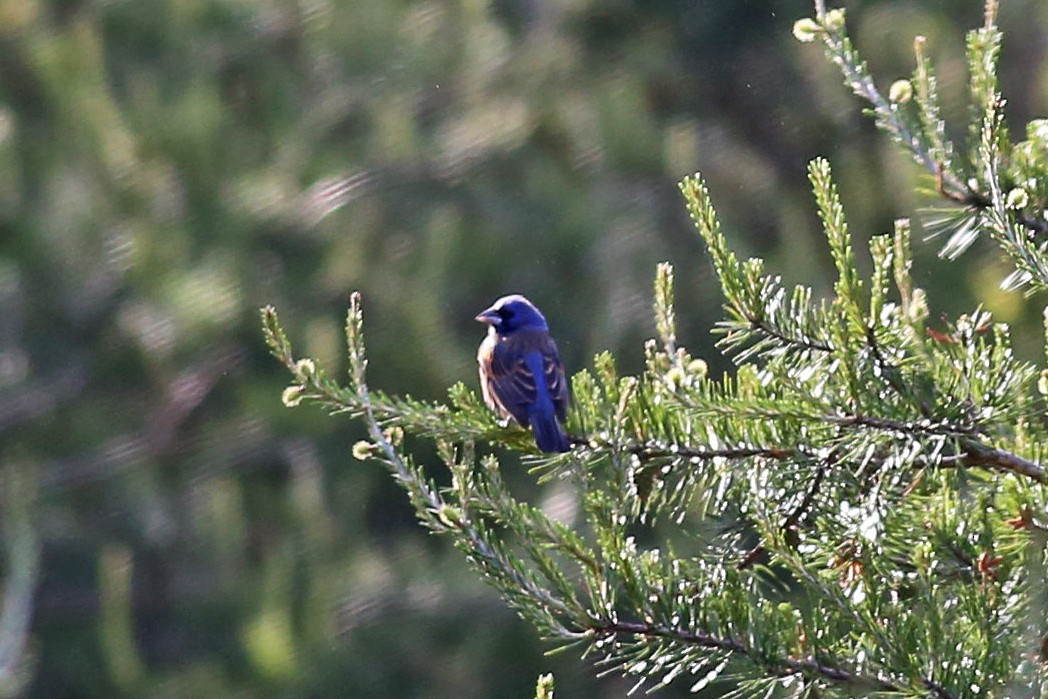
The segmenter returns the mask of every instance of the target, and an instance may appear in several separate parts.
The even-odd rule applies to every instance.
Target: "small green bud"
[[[1023,187],[1018,187],[1010,190],[1007,195],[1006,200],[1006,208],[1011,209],[1023,209],[1029,204],[1029,197],[1027,192]]]
[[[796,39],[803,43],[812,43],[823,30],[822,26],[812,18],[803,18],[796,21],[793,26],[793,34]]]
[[[894,103],[905,104],[909,102],[913,96],[913,88],[911,82],[905,79],[900,79],[891,84],[889,91],[889,100]]]
[[[305,387],[301,385],[295,384],[285,388],[282,394],[281,399],[284,405],[290,408],[299,405],[303,397]]]
[[[402,427],[398,426],[393,426],[383,431],[383,435],[388,442],[394,446],[398,446],[403,442],[404,436],[404,431]]]
[[[360,440],[353,445],[352,450],[353,457],[362,461],[366,460],[372,457],[376,446],[367,440]]]
[[[701,379],[706,377],[708,373],[708,365],[705,360],[698,358],[693,358],[687,365],[687,373],[693,377]]]
[[[933,560],[933,553],[930,547],[925,543],[918,543],[915,547],[911,555],[912,561],[919,571],[925,571]]]
[[[304,382],[308,380],[315,375],[316,371],[315,364],[312,359],[306,358],[298,360],[295,364],[293,371],[297,379]]]
[[[929,309],[926,292],[920,288],[915,288],[912,293],[910,306],[908,310],[909,320],[915,322],[922,322],[927,319],[929,313]]]
[[[663,377],[670,392],[675,392],[685,383],[687,378],[684,372],[681,368],[674,366],[669,369]]]
[[[461,526],[462,514],[458,508],[450,505],[444,504],[437,511],[437,516],[440,521],[447,526],[453,528],[457,528]]]
[[[536,699],[553,699],[554,695],[554,677],[552,673],[548,673],[539,676],[536,688]]]
[[[843,9],[834,9],[827,12],[825,16],[824,23],[825,28],[830,31],[837,32],[844,28],[845,22],[845,13]]]

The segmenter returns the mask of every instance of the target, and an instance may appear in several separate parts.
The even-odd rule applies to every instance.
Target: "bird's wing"
[[[566,419],[567,408],[570,402],[570,397],[568,385],[554,340],[546,332],[545,345],[542,351],[543,362],[547,388],[552,399],[557,417],[563,423]]]
[[[481,353],[481,372],[485,395],[502,413],[512,415],[520,424],[529,425],[528,410],[544,394],[552,401],[554,410],[562,421],[567,409],[568,394],[566,383],[555,345],[546,331],[520,330],[509,336],[500,338],[490,348],[490,361],[485,362],[483,347]],[[541,393],[531,366],[535,366],[535,358],[541,358],[541,366],[543,371],[544,389]]]
[[[528,367],[524,352],[518,350],[512,338],[502,338],[493,346],[485,382],[490,403],[494,403],[497,411],[505,415],[511,415],[519,424],[528,425],[528,407],[536,400],[537,388],[531,371]]]

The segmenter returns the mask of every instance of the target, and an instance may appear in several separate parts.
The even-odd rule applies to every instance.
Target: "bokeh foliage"
[[[501,292],[524,291],[547,310],[569,367],[580,368],[599,350],[610,349],[625,372],[643,367],[642,340],[651,335],[649,280],[657,260],[676,260],[679,332],[716,372],[727,367],[706,333],[719,316],[719,297],[674,185],[683,174],[702,169],[733,239],[825,292],[833,281],[803,175],[816,153],[830,156],[856,231],[887,231],[894,218],[928,202],[909,193],[918,171],[872,131],[816,50],[793,42],[789,27],[810,9],[807,2],[383,1],[316,2],[1,0],[0,21],[0,456],[8,497],[31,506],[32,535],[15,507],[5,508],[4,541],[22,543],[4,573],[36,573],[31,638],[19,675],[34,696],[354,695],[367,696],[526,696],[547,664],[540,645],[444,550],[416,533],[401,495],[374,469],[346,466],[355,428],[307,410],[286,411],[277,399],[285,381],[259,343],[255,311],[262,304],[278,305],[304,352],[336,367],[343,359],[340,324],[350,289],[369,298],[371,378],[378,385],[432,399],[456,381],[471,381],[479,332],[471,316]],[[978,22],[979,7],[959,11],[956,2],[865,2],[852,34],[878,74],[909,75],[913,33],[927,34],[948,116],[963,108],[962,32]],[[1046,111],[1045,6],[1035,0],[1015,0],[1002,6],[1001,25],[1013,40],[1002,55],[1002,82],[1017,124]],[[963,309],[1006,274],[984,246],[920,283]],[[986,301],[1016,327],[1017,352],[1038,318],[1014,293]],[[573,677],[558,657],[558,690],[568,696],[616,695],[622,688]],[[558,497],[519,471],[505,476],[536,499]]]

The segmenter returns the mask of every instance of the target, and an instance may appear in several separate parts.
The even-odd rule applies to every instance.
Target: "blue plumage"
[[[520,424],[532,427],[539,450],[549,453],[570,451],[570,442],[562,427],[569,402],[567,385],[555,343],[550,335],[547,323],[541,312],[523,296],[516,294],[501,298],[475,318],[490,326],[487,336],[478,350],[478,363],[482,391],[486,404],[502,417],[511,417]]]

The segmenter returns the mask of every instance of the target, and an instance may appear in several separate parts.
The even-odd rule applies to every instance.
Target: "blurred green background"
[[[860,242],[936,201],[913,193],[926,179],[873,128],[816,45],[793,41],[790,26],[813,9],[801,0],[0,0],[0,460],[9,493],[37,488],[31,511],[42,551],[27,652],[16,672],[32,697],[530,697],[539,672],[556,672],[559,698],[620,697],[631,685],[614,677],[600,679],[575,650],[555,656],[477,579],[459,554],[415,525],[403,496],[380,467],[351,459],[360,426],[310,407],[287,410],[279,400],[288,375],[266,354],[258,324],[258,307],[275,304],[299,349],[338,373],[344,366],[341,328],[350,291],[363,292],[374,386],[438,401],[454,381],[475,382],[475,350],[485,330],[471,318],[500,294],[524,292],[546,312],[570,372],[586,366],[596,351],[612,349],[625,372],[641,368],[643,340],[653,334],[650,287],[657,261],[675,263],[682,342],[719,372],[727,368],[708,331],[720,315],[720,296],[674,184],[687,173],[702,171],[738,253],[763,255],[787,280],[829,289],[830,269],[805,174],[807,160],[824,154],[833,164],[855,236]],[[871,0],[846,3],[852,35],[883,87],[912,71],[912,36],[926,34],[952,126],[962,130],[967,105],[962,33],[982,22],[979,0]],[[1041,345],[1037,304],[995,290],[1006,271],[988,245],[978,245],[958,263],[941,262],[932,243],[918,243],[917,281],[929,289],[933,316],[968,311],[980,301],[1015,326],[1020,352],[1035,359]],[[1043,0],[1002,0],[1002,81],[1014,130],[1048,112],[1048,7]],[[556,506],[572,499],[562,486],[539,488],[523,469],[506,469],[520,497]],[[7,498],[4,539],[14,541],[18,522]],[[686,682],[662,695],[685,695]]]

